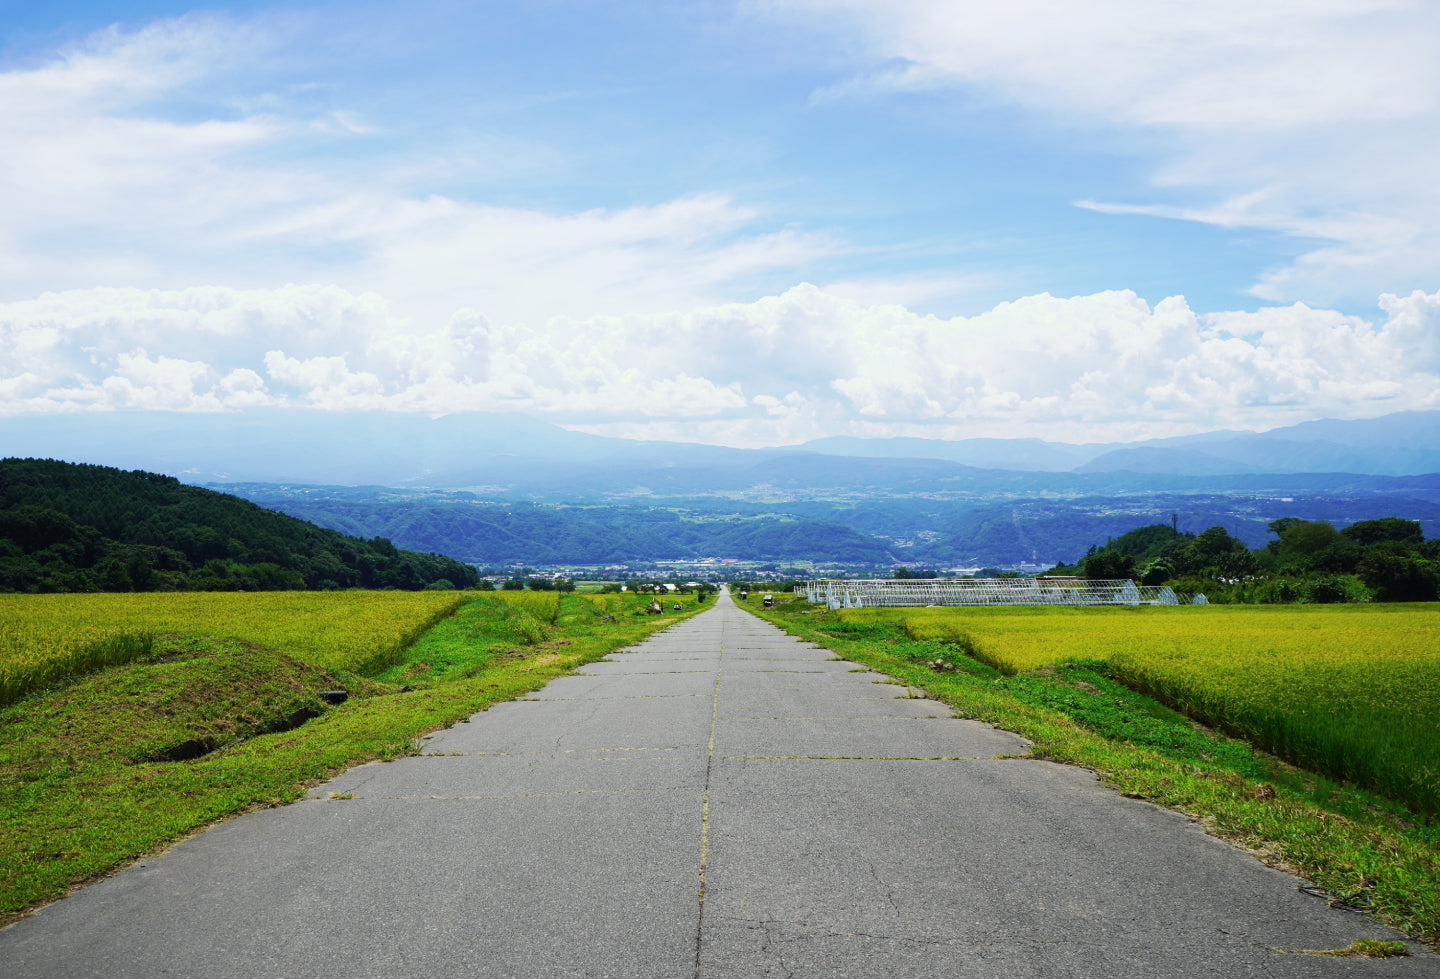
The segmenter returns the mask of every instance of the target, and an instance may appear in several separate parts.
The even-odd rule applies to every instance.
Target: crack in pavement
[[[717,659],[712,704],[712,715],[706,762],[704,794],[702,800],[698,906],[695,942],[695,957],[694,968],[697,979],[700,975],[703,946],[704,915],[707,883],[706,878],[708,859],[709,809],[716,729],[718,724],[720,687],[723,671],[725,650],[724,631],[730,613],[728,609],[722,613],[719,639],[719,655]]]

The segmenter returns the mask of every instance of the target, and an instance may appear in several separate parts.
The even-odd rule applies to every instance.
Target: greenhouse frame
[[[982,579],[816,579],[795,587],[795,594],[812,603],[823,604],[832,609],[880,606],[1031,605],[1161,605],[1208,604],[1204,595],[1177,594],[1170,586],[1145,586],[1128,579],[1105,580],[1023,578],[986,578]]]

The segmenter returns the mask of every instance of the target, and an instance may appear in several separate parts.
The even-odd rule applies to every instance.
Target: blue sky
[[[0,4],[0,253],[0,412],[233,411],[279,405],[318,410],[517,410],[594,432],[759,445],[837,434],[1123,439],[1440,407],[1440,124],[1439,14],[1431,4],[1395,0],[1217,1],[1192,10],[1124,0],[992,3],[927,0],[610,3],[555,2],[274,4]]]

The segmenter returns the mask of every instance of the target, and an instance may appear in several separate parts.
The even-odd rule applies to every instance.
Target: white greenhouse
[[[1142,586],[1129,579],[1109,580],[1017,578],[978,579],[819,579],[796,586],[795,592],[813,603],[824,604],[833,609],[890,606],[1033,605],[1160,605],[1207,604],[1204,596],[1178,594],[1168,586]]]

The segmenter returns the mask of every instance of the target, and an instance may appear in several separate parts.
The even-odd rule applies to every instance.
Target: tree
[[[1205,568],[1213,567],[1221,556],[1246,547],[1243,543],[1230,535],[1226,529],[1220,526],[1214,526],[1200,533],[1190,544],[1188,549],[1190,557],[1198,567]]]
[[[1283,518],[1272,522],[1268,526],[1269,531],[1277,536],[1277,541],[1270,542],[1267,546],[1273,553],[1308,565],[1311,558],[1333,544],[1339,535],[1332,525],[1325,521],[1308,521],[1295,518]]]
[[[1218,556],[1215,567],[1218,578],[1231,582],[1243,580],[1254,576],[1260,571],[1259,562],[1249,550],[1243,547]]]
[[[1343,529],[1340,533],[1363,547],[1367,547],[1384,542],[1392,542],[1404,545],[1418,544],[1423,541],[1423,531],[1419,522],[1395,517],[1386,517],[1357,522]]]
[[[1112,580],[1133,578],[1135,571],[1135,562],[1133,557],[1113,551],[1106,550],[1087,556],[1083,562],[1084,576],[1093,580]]]
[[[1375,589],[1377,600],[1389,602],[1418,601],[1435,601],[1440,590],[1440,571],[1432,564],[1404,553],[1376,548],[1370,550],[1360,562],[1357,570],[1360,577],[1368,587]]]
[[[1161,585],[1175,577],[1175,568],[1173,562],[1165,558],[1157,558],[1145,566],[1140,572],[1140,583],[1149,586],[1156,586]]]

